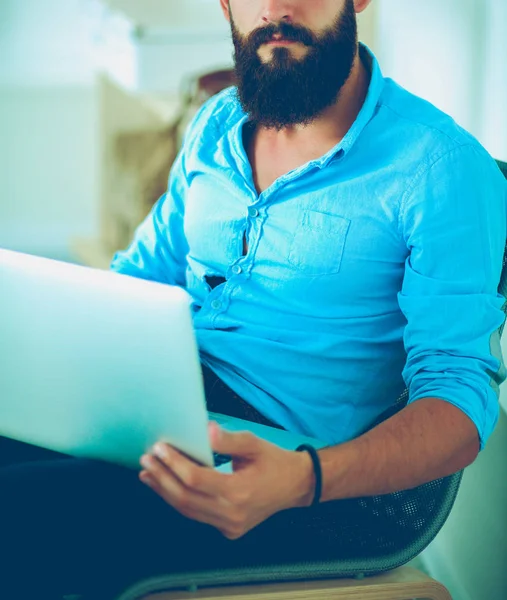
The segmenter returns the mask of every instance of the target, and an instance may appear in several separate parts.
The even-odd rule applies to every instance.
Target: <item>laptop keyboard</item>
[[[214,452],[213,454],[214,462],[214,466],[217,467],[221,465],[231,461],[232,457],[229,455],[221,454]]]

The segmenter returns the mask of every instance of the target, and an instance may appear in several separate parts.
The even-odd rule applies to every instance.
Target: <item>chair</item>
[[[463,473],[460,471],[447,477],[407,490],[385,495],[328,502],[318,507],[318,517],[327,529],[328,548],[319,548],[314,557],[309,556],[304,562],[280,562],[276,564],[260,561],[255,564],[206,570],[196,569],[149,579],[138,583],[123,592],[117,600],[181,600],[185,598],[213,600],[226,597],[230,600],[291,600],[295,598],[314,600],[325,598],[334,599],[409,600],[415,598],[434,600],[451,600],[451,596],[444,586],[416,569],[404,565],[419,554],[434,539],[446,520],[454,503]],[[381,415],[371,427],[390,417],[406,405],[409,393],[405,390],[393,407]],[[507,246],[498,291],[507,297]],[[499,166],[507,179],[507,164],[498,162]],[[507,313],[507,301],[502,308]]]

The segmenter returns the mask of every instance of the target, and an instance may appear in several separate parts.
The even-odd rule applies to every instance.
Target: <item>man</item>
[[[358,46],[355,13],[366,9],[370,0],[220,0],[233,35],[238,86],[208,101],[191,124],[171,174],[168,190],[139,229],[129,249],[116,255],[111,267],[120,273],[182,286],[192,295],[194,323],[205,372],[240,397],[236,399],[273,424],[327,441],[330,446],[319,452],[323,478],[322,502],[405,489],[462,469],[473,461],[491,433],[498,415],[498,387],[505,377],[499,343],[504,298],[497,294],[506,235],[506,186],[493,161],[478,142],[438,110],[382,77],[377,61],[365,46]],[[288,509],[306,510],[316,493],[313,464],[309,454],[285,451],[247,433],[230,434],[212,425],[209,432],[214,450],[234,456],[234,474],[225,474],[199,466],[163,443],[143,458],[142,484],[116,467],[71,459],[14,465],[0,470],[0,479],[8,513],[24,516],[1,524],[11,547],[9,572],[20,574],[16,556],[38,570],[37,591],[96,591],[103,576],[112,590],[119,581],[185,564],[201,547],[224,563],[235,553],[245,558],[257,543],[289,553],[290,545],[272,534],[278,516]],[[362,435],[402,391],[407,384],[410,403],[401,412]],[[187,555],[181,539],[200,540]]]
[[[301,1],[220,1],[232,28],[239,91],[228,90],[206,104],[189,128],[181,154],[172,171],[169,190],[139,229],[130,249],[116,256],[111,267],[120,272],[185,287],[194,298],[194,321],[203,363],[265,416],[289,429],[320,438],[336,445],[320,452],[323,472],[323,500],[400,491],[469,466],[492,431],[498,415],[498,386],[505,376],[498,338],[504,298],[497,294],[505,239],[505,183],[496,166],[478,142],[435,108],[384,79],[372,54],[357,45],[355,13],[366,9],[369,0],[321,0],[318,4]],[[194,466],[167,447],[167,468],[145,456],[142,478],[183,514],[220,528],[229,537],[239,537],[273,513],[288,506],[310,504],[314,490],[310,456],[287,456],[257,439],[227,437],[220,449],[244,458],[255,456],[237,477],[222,485],[222,477]],[[365,436],[356,437],[401,394],[407,382],[409,406]],[[207,282],[223,277],[213,290]],[[199,494],[210,494],[212,499],[204,502]]]

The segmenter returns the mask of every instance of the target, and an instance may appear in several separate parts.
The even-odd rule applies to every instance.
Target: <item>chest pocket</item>
[[[335,274],[339,272],[343,256],[346,238],[350,227],[350,220],[340,216],[323,213],[312,210],[305,210],[302,219],[296,229],[290,247],[288,258],[288,263],[301,274],[310,276]]]

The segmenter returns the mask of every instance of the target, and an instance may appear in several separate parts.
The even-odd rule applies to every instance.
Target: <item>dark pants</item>
[[[137,472],[104,462],[73,458],[4,438],[0,438],[0,597],[6,600],[37,600],[57,598],[64,594],[82,594],[94,600],[110,598],[141,578],[200,567],[247,564],[261,554],[274,560],[283,555],[287,558],[295,547],[286,520],[287,514],[304,510],[294,509],[278,513],[238,540],[229,540],[213,527],[184,517],[138,480]],[[243,417],[274,425],[239,398],[209,371],[204,369],[207,403],[210,410]]]

